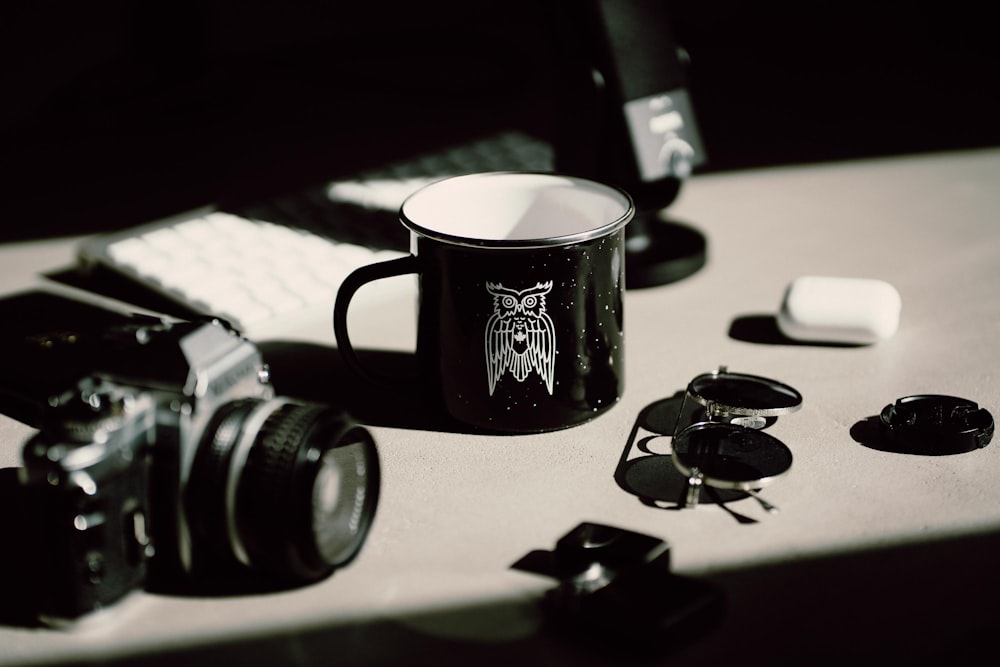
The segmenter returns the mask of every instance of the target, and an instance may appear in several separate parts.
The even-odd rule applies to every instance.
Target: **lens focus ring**
[[[221,406],[204,433],[190,476],[186,506],[194,531],[194,549],[207,574],[220,565],[222,574],[248,569],[287,583],[307,583],[318,580],[355,557],[365,538],[378,501],[380,472],[374,441],[366,430],[329,406],[295,403],[282,398],[268,400],[246,399]]]
[[[346,424],[336,412],[324,406],[287,404],[277,409],[265,422],[250,453],[237,491],[236,518],[238,529],[253,565],[283,578],[298,581],[312,581],[327,575],[339,562],[332,561],[317,543],[316,518],[317,509],[313,502],[313,488],[326,451],[336,446]],[[365,535],[363,529],[359,535],[345,534],[338,539],[358,546]],[[359,480],[364,486],[378,481],[376,475]],[[357,471],[345,470],[344,474],[355,475]],[[367,506],[369,515],[373,508],[370,502]],[[370,516],[365,518],[365,530]]]

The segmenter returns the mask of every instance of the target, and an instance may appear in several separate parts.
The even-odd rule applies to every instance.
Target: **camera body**
[[[25,467],[20,470],[20,482],[25,486],[24,505],[29,510],[36,538],[37,572],[35,590],[39,611],[49,618],[73,618],[89,610],[98,609],[124,596],[145,581],[148,561],[155,551],[148,532],[149,510],[149,457],[155,429],[156,406],[149,394],[130,394],[111,384],[93,386],[90,381],[82,383],[80,395],[59,406],[61,413],[77,412],[83,415],[62,415],[68,421],[58,424],[60,434],[48,431],[30,440],[24,451]]]
[[[87,368],[78,378],[47,398],[36,434],[25,445],[19,479],[32,532],[37,615],[49,622],[67,621],[106,607],[149,581],[170,582],[259,574],[274,582],[300,584],[318,580],[355,557],[366,536],[378,497],[379,469],[374,443],[367,431],[330,406],[304,403],[276,395],[258,347],[221,321],[173,322],[133,315],[104,328],[87,330],[57,329],[25,337],[26,342],[43,350],[39,357],[67,378],[66,369]]]
[[[191,529],[183,492],[189,481],[200,440],[210,418],[224,404],[247,396],[266,400],[273,394],[260,356],[254,345],[218,322],[173,324],[145,319],[107,331],[91,360],[96,371],[51,400],[39,433],[25,445],[21,481],[36,512],[46,576],[41,594],[46,615],[71,617],[114,601],[145,580],[150,558],[159,553],[159,566],[191,572],[194,568]]]

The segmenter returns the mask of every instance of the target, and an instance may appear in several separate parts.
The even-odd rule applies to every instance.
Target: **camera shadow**
[[[1,468],[0,473],[0,508],[3,524],[3,543],[5,547],[0,550],[0,571],[2,578],[0,586],[4,593],[0,597],[0,625],[31,627],[40,625],[34,614],[34,601],[31,583],[34,571],[33,560],[24,545],[28,543],[27,535],[30,528],[19,495],[18,468]]]

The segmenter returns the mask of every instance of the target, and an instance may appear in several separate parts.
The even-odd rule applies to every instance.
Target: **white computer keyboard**
[[[205,210],[86,240],[78,251],[83,267],[103,267],[168,299],[186,312],[223,317],[253,340],[286,339],[328,340],[332,338],[332,309],[340,284],[351,271],[363,265],[402,256],[408,236],[395,215],[406,196],[431,182],[459,173],[512,169],[545,170],[552,167],[553,153],[549,144],[514,130],[505,132],[389,165],[353,179],[328,183],[319,194],[315,212],[310,198],[297,195],[243,211],[248,217]],[[352,301],[351,312],[371,306],[386,310],[405,299],[415,299],[416,277],[405,276],[376,281],[364,286]],[[323,235],[305,230],[318,217],[328,224],[332,205],[345,223]],[[385,327],[376,322],[370,326],[375,331]],[[370,211],[379,211],[378,219],[371,218]],[[403,326],[395,321],[389,328]]]
[[[339,243],[304,230],[215,211],[193,214],[131,229],[121,234],[90,238],[79,248],[82,263],[107,267],[196,313],[224,317],[252,339],[277,335],[312,325],[328,330],[335,296],[344,278],[357,267],[402,256],[402,251],[376,250],[349,243]],[[393,296],[390,288],[365,290],[365,300],[369,303]]]

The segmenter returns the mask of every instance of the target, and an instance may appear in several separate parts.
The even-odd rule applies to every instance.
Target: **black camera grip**
[[[350,371],[359,377],[375,384],[388,385],[404,385],[413,383],[416,378],[391,377],[378,373],[366,367],[361,361],[349,337],[347,322],[348,307],[355,294],[363,285],[376,280],[419,272],[417,257],[411,254],[403,257],[360,267],[347,276],[338,291],[334,306],[333,323],[335,339],[342,358]]]

